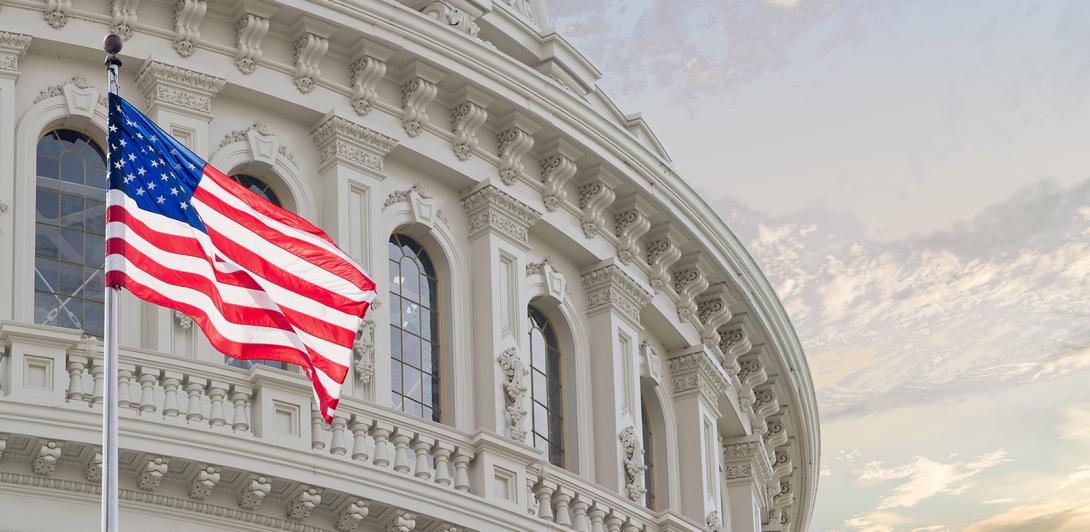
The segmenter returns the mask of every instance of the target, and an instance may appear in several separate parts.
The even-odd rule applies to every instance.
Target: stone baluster
[[[535,478],[534,478],[529,475],[526,478],[526,495],[527,513],[532,516],[537,516],[538,512],[537,508],[538,504],[537,498],[533,495],[536,482]]]
[[[91,401],[91,405],[101,405],[104,401],[104,367],[102,361],[96,358],[91,368],[91,372],[93,379],[93,389]]]
[[[428,480],[432,479],[432,473],[429,463],[429,453],[431,449],[437,441],[433,438],[418,434],[412,445],[415,455],[415,461],[414,476],[421,479]]]
[[[164,389],[164,400],[163,413],[165,417],[173,418],[179,416],[180,410],[178,400],[178,392],[181,382],[182,376],[180,373],[169,371],[164,371],[162,380],[162,384]]]
[[[578,532],[589,532],[590,528],[590,522],[588,512],[590,505],[588,501],[581,494],[571,503],[572,521],[572,528]]]
[[[312,403],[311,416],[311,446],[313,450],[320,450],[326,447],[324,431],[323,427],[324,421],[316,407]]]
[[[392,425],[380,421],[375,423],[371,430],[375,445],[373,460],[374,465],[380,467],[389,467],[390,463],[388,444],[388,439],[393,429]]]
[[[396,428],[391,438],[395,448],[395,453],[393,469],[398,472],[408,474],[411,469],[409,463],[408,450],[410,442],[412,438],[412,434],[400,428]]]
[[[607,509],[597,503],[588,511],[588,516],[590,523],[590,532],[606,532],[604,521],[607,513]]]
[[[629,518],[624,524],[621,530],[623,532],[640,532],[640,526],[636,522]]]
[[[342,416],[334,416],[332,423],[332,435],[330,449],[330,454],[338,456],[343,456],[347,454],[347,444],[345,434],[348,419]]]
[[[69,374],[69,381],[66,398],[69,402],[76,401],[83,401],[84,397],[83,386],[82,387],[83,374],[88,362],[86,357],[77,355],[68,355],[67,370]]]
[[[555,516],[554,520],[556,524],[564,526],[573,526],[570,508],[573,497],[573,492],[563,486],[559,486],[555,491],[553,495],[553,503],[555,510]]]
[[[607,518],[605,522],[607,532],[621,532],[621,527],[625,520],[614,510]]]
[[[351,425],[351,431],[353,435],[353,445],[351,457],[355,460],[366,462],[370,459],[367,447],[368,432],[371,424],[370,420],[356,416]]]
[[[232,420],[232,429],[237,432],[245,432],[249,430],[250,426],[247,408],[250,404],[252,391],[248,387],[236,385],[232,385],[231,400],[234,406],[234,410]]]
[[[188,403],[186,412],[186,418],[189,423],[199,423],[203,421],[202,393],[207,385],[207,379],[191,376],[187,376],[185,380],[185,390],[188,395]]]
[[[134,367],[126,364],[118,364],[118,405],[120,409],[132,408],[130,396],[131,388],[131,380]]]
[[[539,481],[533,489],[533,493],[537,500],[538,505],[537,512],[537,516],[542,519],[550,522],[554,520],[554,515],[552,505],[552,499],[555,489],[555,487],[544,481]]]
[[[443,442],[437,442],[433,450],[435,465],[435,482],[440,485],[446,487],[451,486],[453,479],[450,467],[450,459],[454,450],[454,446]]]
[[[469,464],[474,456],[473,451],[459,447],[455,452],[453,459],[454,467],[454,485],[455,489],[460,491],[469,492],[471,488],[469,477]]]
[[[154,413],[156,409],[154,389],[159,377],[159,371],[151,368],[141,368],[139,378],[141,388],[140,403],[139,409],[142,414],[146,414]]]
[[[208,393],[210,400],[210,418],[209,423],[214,428],[225,426],[227,422],[224,407],[224,402],[227,396],[228,386],[226,383],[211,381],[208,386]]]

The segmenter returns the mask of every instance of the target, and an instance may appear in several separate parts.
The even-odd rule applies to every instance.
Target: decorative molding
[[[190,498],[198,500],[206,500],[211,494],[220,481],[221,475],[219,468],[209,465],[199,467],[191,482],[188,494]]]
[[[278,155],[296,164],[294,155],[288,151],[286,145],[280,143],[278,139],[264,122],[258,121],[246,128],[239,130],[233,130],[224,136],[219,145],[220,149],[235,142],[245,142],[249,144],[253,160],[263,162],[270,165],[275,165]]]
[[[505,4],[511,6],[514,11],[523,17],[532,24],[536,24],[536,20],[537,16],[533,6],[530,0],[503,0]]]
[[[555,211],[559,209],[567,194],[565,187],[566,183],[577,172],[578,168],[574,161],[580,158],[583,154],[574,145],[562,138],[557,138],[542,146],[541,153],[546,154],[540,161],[540,179],[543,186],[543,201],[548,211]]]
[[[457,102],[451,110],[451,130],[453,134],[452,147],[457,158],[463,161],[468,160],[479,145],[477,130],[486,122],[488,114],[486,109],[494,99],[482,91],[466,84],[455,96],[455,102]]]
[[[262,42],[269,29],[269,19],[277,10],[276,6],[259,1],[249,0],[240,3],[235,23],[235,39],[236,45],[235,66],[244,74],[251,74],[256,70],[258,63],[262,56]]]
[[[760,385],[767,381],[768,377],[765,369],[761,351],[755,350],[739,358],[740,370],[738,374],[739,382],[739,400],[744,408],[749,408],[753,406],[756,400],[754,389]]]
[[[697,295],[705,291],[709,285],[700,263],[700,252],[694,252],[683,256],[674,267],[674,289],[678,296],[677,309],[680,321],[688,321],[697,316],[698,306],[695,299]]]
[[[102,476],[102,465],[103,459],[101,451],[94,451],[85,465],[84,470],[84,477],[87,482],[101,482]]]
[[[784,445],[774,449],[771,474],[772,478],[783,478],[789,476],[794,471],[792,460],[788,446]]]
[[[656,387],[663,382],[662,378],[660,362],[661,358],[651,341],[646,339],[641,342],[639,347],[641,376],[651,379]]]
[[[92,89],[93,87],[85,77],[77,74],[67,81],[61,84],[51,85],[40,91],[36,98],[34,99],[34,103],[38,103],[52,97],[60,96],[64,96],[64,86],[69,85],[79,89]]]
[[[199,41],[201,36],[199,27],[207,11],[207,0],[177,0],[175,4],[174,29],[174,48],[181,57],[190,57],[194,53],[196,45]]]
[[[753,436],[749,436],[738,440],[723,442],[722,446],[725,478],[728,482],[752,482],[763,487],[771,478],[771,472],[764,446],[760,439]]]
[[[528,263],[525,268],[527,277],[540,276],[542,284],[545,286],[547,294],[558,301],[562,301],[566,293],[566,278],[553,260],[549,257],[545,257],[541,262],[533,263]]]
[[[153,492],[158,489],[169,468],[169,459],[161,456],[156,456],[145,461],[139,472],[137,479],[137,484],[139,489],[144,491]]]
[[[520,111],[516,110],[510,113],[499,120],[500,125],[499,132],[497,136],[498,146],[497,154],[499,158],[499,172],[501,180],[508,186],[513,185],[524,170],[523,158],[534,145],[533,134],[541,127]]]
[[[641,503],[647,491],[643,485],[644,477],[644,472],[647,468],[644,460],[642,444],[633,425],[629,425],[620,432],[619,437],[621,448],[621,453],[625,476],[625,496],[630,500],[637,503]]]
[[[408,76],[401,86],[401,106],[403,111],[402,124],[407,134],[411,137],[419,136],[430,120],[427,110],[438,93],[437,83],[445,76],[440,70],[427,65],[415,59],[408,67]]]
[[[322,165],[341,163],[352,165],[362,170],[375,172],[381,175],[384,170],[384,157],[398,145],[397,140],[366,127],[338,116],[331,112],[326,114],[310,134],[318,148]]]
[[[768,418],[778,412],[780,408],[777,396],[775,389],[770,385],[759,387],[754,392],[753,410],[755,417],[753,428],[753,434],[766,435],[769,433]]]
[[[726,282],[720,282],[714,284],[697,298],[697,317],[702,325],[701,332],[701,339],[707,346],[718,348],[720,341],[720,336],[718,329],[729,321],[733,316],[729,306],[729,289]]]
[[[394,510],[392,519],[387,523],[386,532],[412,532],[416,527],[417,521],[417,517],[414,513],[402,510]]]
[[[671,294],[676,294],[673,289],[673,276],[671,272],[672,267],[678,262],[682,255],[680,247],[682,238],[680,234],[669,221],[654,227],[646,236],[647,247],[646,254],[646,261],[650,268],[649,282],[656,293],[666,291]]]
[[[71,14],[72,6],[71,0],[46,0],[46,6],[44,12],[44,19],[53,29],[59,29],[65,26]]]
[[[271,491],[271,483],[263,476],[252,475],[243,485],[239,495],[238,502],[239,507],[249,510],[257,510]]]
[[[4,71],[14,73],[18,73],[22,60],[26,53],[32,40],[32,36],[25,34],[0,31],[0,71]]]
[[[528,388],[525,379],[530,374],[516,348],[512,347],[502,352],[497,359],[503,372],[504,381],[502,385],[505,401],[505,409],[509,418],[509,434],[512,439],[524,444],[527,433],[524,427],[524,422],[527,412],[524,403]]]
[[[675,354],[669,359],[668,364],[672,379],[674,396],[696,391],[712,406],[716,406],[718,397],[727,390],[729,383],[717,365],[703,345],[697,345],[681,351]]]
[[[352,91],[351,101],[354,111],[361,116],[368,114],[378,100],[377,88],[379,83],[385,76],[387,72],[387,60],[395,54],[394,50],[385,46],[361,38],[353,47],[351,52],[353,59],[350,68],[350,76]]]
[[[303,486],[296,496],[289,501],[286,508],[286,516],[289,520],[300,521],[307,519],[315,508],[321,503],[322,497],[322,489],[315,487],[307,486]]]
[[[777,415],[768,418],[767,423],[767,430],[764,437],[767,448],[772,449],[784,445],[789,441],[788,432],[785,426],[781,415]]]
[[[721,532],[722,528],[722,524],[718,510],[713,510],[707,514],[705,521],[708,532]]]
[[[584,288],[588,297],[588,314],[592,315],[604,311],[615,311],[638,328],[642,328],[640,317],[640,313],[643,308],[651,299],[651,293],[614,263],[607,263],[585,273],[582,277]]]
[[[226,84],[224,79],[156,61],[148,61],[137,75],[137,85],[147,99],[153,113],[160,104],[176,110],[210,120],[212,116],[212,100]]]
[[[491,184],[473,190],[463,197],[462,202],[468,218],[469,226],[469,238],[473,238],[482,231],[488,230],[504,236],[527,249],[529,248],[529,228],[540,220],[541,213]]]
[[[617,247],[618,251],[618,256],[622,263],[629,264],[638,258],[643,256],[641,252],[641,239],[650,230],[650,222],[646,214],[653,212],[653,206],[636,193],[632,193],[624,198],[617,200],[614,205],[615,217],[615,235],[618,239]]]
[[[461,32],[476,38],[480,29],[472,16],[468,13],[454,6],[449,2],[445,0],[435,0],[422,7],[421,12],[439,23],[450,27]]]
[[[194,321],[187,315],[178,310],[174,309],[172,313],[174,318],[177,323],[178,327],[185,331],[191,331],[194,324]]]
[[[357,358],[355,365],[356,374],[363,384],[369,384],[374,377],[375,369],[375,323],[371,320],[364,320],[361,325],[353,344],[353,351]]]
[[[32,469],[35,475],[42,476],[49,476],[53,474],[57,464],[62,454],[61,444],[56,441],[46,441],[37,446],[32,463]]]
[[[741,322],[734,324],[729,324],[720,328],[718,331],[720,336],[719,347],[723,357],[722,362],[724,367],[730,374],[737,375],[741,368],[738,358],[752,349],[752,344]]]
[[[294,76],[294,82],[299,91],[306,94],[311,92],[321,75],[320,62],[328,50],[329,44],[329,37],[336,31],[336,27],[305,16],[299,20],[294,29],[295,39],[293,43],[293,54],[295,71]]]
[[[578,206],[582,213],[581,223],[584,234],[587,238],[595,238],[601,231],[606,230],[607,226],[605,211],[614,201],[616,197],[614,189],[620,182],[620,178],[606,167],[598,164],[588,173],[589,177],[581,181],[578,190]]]
[[[350,532],[357,529],[360,524],[370,513],[368,502],[363,499],[351,499],[337,515],[336,518],[335,529],[341,532]]]
[[[392,205],[403,202],[409,204],[411,216],[414,222],[423,224],[428,227],[434,227],[435,220],[441,217],[441,212],[435,208],[435,201],[426,191],[422,184],[418,183],[407,189],[393,192],[384,200],[383,210]]]
[[[132,37],[133,32],[137,22],[137,10],[140,0],[111,0],[111,30],[121,36],[123,40],[127,40]]]

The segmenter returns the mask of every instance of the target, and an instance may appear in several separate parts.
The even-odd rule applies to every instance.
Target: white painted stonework
[[[34,294],[36,143],[46,132],[63,127],[105,140],[104,78],[100,42],[111,28],[125,36],[122,94],[222,172],[244,172],[267,181],[284,205],[322,227],[378,281],[379,297],[354,348],[356,357],[332,426],[314,415],[308,383],[300,373],[259,366],[246,370],[226,365],[188,319],[124,296],[121,306],[121,517],[124,530],[461,531],[794,531],[807,529],[819,477],[819,428],[811,375],[791,324],[764,276],[721,220],[681,178],[645,123],[622,113],[596,86],[597,68],[551,28],[542,0],[239,0],[3,0],[0,10],[0,528],[7,530],[92,530],[98,527],[102,389],[101,344],[75,330],[35,324]],[[394,232],[411,236],[427,250],[437,270],[442,424],[408,415],[392,406],[387,241]],[[530,444],[529,356],[527,306],[533,304],[554,322],[562,354],[565,468],[556,467]],[[654,509],[644,506],[643,404],[653,436]]]

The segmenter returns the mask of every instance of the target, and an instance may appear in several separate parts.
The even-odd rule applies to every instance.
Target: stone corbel
[[[640,367],[641,377],[650,379],[656,387],[662,384],[661,363],[661,358],[654,346],[650,341],[645,339],[640,343]]]
[[[27,51],[32,39],[30,35],[17,33],[5,32],[0,32],[0,75],[8,77],[19,75],[21,62]]]
[[[169,464],[169,459],[161,456],[147,459],[139,471],[137,478],[137,484],[139,489],[144,491],[153,492],[158,489],[162,480],[168,472]]]
[[[753,409],[755,420],[753,424],[753,434],[765,435],[768,430],[768,418],[773,415],[779,412],[780,407],[776,392],[772,385],[762,385],[754,390],[754,396]]]
[[[509,186],[514,184],[524,170],[523,158],[533,146],[534,142],[533,134],[541,127],[521,111],[515,110],[500,118],[497,138],[498,142],[499,171],[500,177],[504,184]]]
[[[702,325],[701,332],[701,338],[705,345],[718,349],[720,339],[719,328],[731,320],[732,314],[730,307],[730,292],[726,282],[720,282],[712,285],[696,299],[698,319]]]
[[[502,390],[505,402],[505,409],[508,415],[508,426],[510,439],[524,444],[527,434],[524,424],[527,413],[524,403],[528,386],[525,379],[529,376],[529,370],[525,365],[517,349],[512,347],[502,352],[497,359],[503,374]]]
[[[62,453],[62,448],[60,443],[56,441],[43,441],[35,450],[34,458],[32,460],[32,468],[35,475],[49,477],[55,472],[56,465],[60,458]]]
[[[548,295],[559,301],[564,299],[566,288],[566,281],[563,274],[553,261],[547,256],[543,261],[535,263],[530,263],[526,265],[526,273],[527,277],[534,278],[544,286]]]
[[[789,476],[794,472],[793,464],[790,453],[789,446],[785,444],[775,448],[773,452],[772,466],[772,470],[771,474],[773,479],[781,479]]]
[[[771,507],[769,514],[771,523],[778,529],[789,522],[788,511],[794,500],[794,496],[791,484],[790,479],[781,479],[773,492]]]
[[[310,17],[304,16],[294,26],[292,34],[296,36],[293,45],[293,53],[295,70],[294,77],[295,84],[299,91],[305,94],[311,92],[321,76],[320,62],[328,50],[330,37],[336,32],[336,26],[316,20]]]
[[[288,502],[286,510],[286,517],[291,520],[300,521],[307,519],[315,508],[321,503],[322,497],[322,489],[308,486],[303,486],[295,496]]]
[[[137,22],[137,10],[140,0],[112,0],[111,5],[111,30],[121,36],[123,40],[128,40],[132,35]]]
[[[392,517],[386,527],[386,532],[411,532],[416,528],[417,520],[417,515],[409,511],[399,510],[395,510]]]
[[[415,137],[421,134],[424,128],[429,122],[428,108],[434,100],[438,93],[437,83],[445,77],[445,73],[418,60],[413,60],[407,67],[405,79],[401,86],[401,104],[403,112],[402,123],[407,134],[411,137]]]
[[[190,57],[194,52],[201,35],[199,29],[201,22],[207,11],[207,0],[177,0],[175,4],[174,31],[174,48],[181,57]]]
[[[244,74],[251,74],[256,70],[258,63],[262,56],[262,42],[269,29],[270,18],[277,10],[277,6],[262,0],[244,0],[238,4],[235,13],[235,37],[236,45],[235,66]]]
[[[744,409],[753,406],[756,401],[755,392],[755,388],[766,382],[768,378],[764,363],[762,350],[758,349],[754,349],[739,358],[739,363],[741,368],[738,374],[739,382],[739,400]]]
[[[656,293],[664,291],[675,297],[672,269],[682,256],[681,246],[685,240],[682,234],[669,222],[664,222],[653,227],[646,235],[646,261],[650,269],[649,281],[652,288]]]
[[[468,235],[470,239],[485,231],[490,231],[502,236],[525,250],[529,250],[529,229],[541,219],[541,213],[491,184],[472,188],[462,199],[469,223]]]
[[[652,298],[650,292],[628,274],[619,266],[611,261],[605,261],[583,274],[582,278],[585,292],[588,298],[588,316],[605,311],[615,311],[639,330],[643,329],[640,317],[640,312]]]
[[[266,477],[254,475],[244,482],[240,491],[238,501],[239,507],[249,510],[257,510],[271,491],[271,484]]]
[[[698,308],[696,297],[707,289],[709,284],[705,276],[704,269],[701,263],[699,252],[692,252],[682,256],[675,265],[673,271],[674,289],[678,296],[677,307],[679,318],[682,322],[686,322],[697,316]]]
[[[578,169],[575,161],[582,157],[582,152],[573,144],[562,138],[556,138],[543,145],[541,151],[543,157],[540,161],[540,179],[543,186],[542,197],[547,210],[551,212],[559,209],[567,194],[565,186]]]
[[[771,449],[787,444],[789,440],[789,435],[784,420],[785,415],[778,414],[767,418],[767,430],[764,437],[766,448]]]
[[[641,239],[650,230],[650,222],[647,216],[653,212],[653,206],[636,192],[619,199],[614,203],[615,221],[615,235],[618,239],[617,247],[619,260],[626,264],[630,264],[638,258],[644,256],[640,253],[642,248]]]
[[[616,196],[614,190],[621,181],[617,175],[603,165],[596,165],[587,171],[585,176],[581,178],[578,184],[578,205],[582,213],[582,228],[586,238],[595,238],[599,233],[607,228],[606,215],[606,210],[613,202]]]
[[[749,352],[753,346],[750,338],[749,327],[742,318],[736,318],[735,320],[719,328],[719,348],[723,356],[722,362],[725,369],[732,375],[737,375],[741,369],[738,361],[741,356]]]
[[[149,112],[155,113],[160,106],[188,116],[205,120],[212,120],[212,100],[226,84],[224,79],[156,61],[148,61],[137,75],[137,86],[145,96],[149,104]]]
[[[397,140],[335,115],[332,111],[325,115],[312,132],[311,136],[319,151],[322,171],[329,164],[341,163],[354,166],[361,171],[383,177],[384,157],[398,145]]]
[[[451,111],[451,128],[454,136],[452,142],[453,150],[458,159],[463,161],[468,160],[479,145],[477,131],[487,120],[487,108],[495,99],[481,90],[466,84],[455,95],[455,104]]]
[[[65,26],[71,14],[72,4],[71,0],[46,0],[46,6],[44,12],[44,19],[52,28],[59,29]]]
[[[88,483],[101,482],[102,476],[102,463],[103,459],[101,451],[94,451],[84,466],[84,478]]]
[[[365,320],[362,323],[353,344],[353,351],[357,358],[355,368],[357,376],[363,384],[369,384],[374,376],[375,370],[375,323],[371,320]]]
[[[427,192],[422,184],[418,183],[407,189],[393,192],[384,200],[383,210],[397,203],[404,203],[408,204],[413,221],[424,225],[429,228],[433,227],[439,214],[436,208],[434,199]]]
[[[356,113],[361,116],[369,113],[378,99],[377,87],[380,81],[385,77],[387,70],[387,62],[396,52],[392,49],[362,38],[353,48],[351,57],[353,57],[350,75],[352,90],[352,106]]]
[[[199,466],[190,480],[189,497],[198,500],[204,500],[208,498],[220,481],[221,475],[219,468],[209,465]]]
[[[363,499],[350,499],[338,513],[336,518],[335,529],[340,532],[350,532],[356,530],[362,522],[370,513],[368,502]]]

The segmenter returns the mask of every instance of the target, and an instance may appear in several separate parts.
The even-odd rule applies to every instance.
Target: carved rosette
[[[235,22],[236,47],[235,66],[244,74],[251,74],[256,70],[258,62],[262,56],[262,42],[269,28],[269,14],[263,14],[244,12]]]
[[[672,378],[674,396],[697,392],[712,406],[717,405],[717,398],[728,389],[729,383],[704,347],[700,345],[689,348],[673,355],[669,360],[668,365]]]
[[[207,11],[207,0],[177,0],[175,4],[174,27],[174,48],[181,57],[189,57],[194,53],[196,44],[200,39],[201,35],[199,29],[201,22]]]
[[[158,489],[162,480],[168,472],[169,463],[167,458],[157,456],[146,461],[139,472],[137,479],[137,485],[140,490],[152,492]]]
[[[15,73],[19,72],[20,64],[28,49],[32,39],[30,35],[7,32],[0,32],[0,71]]]
[[[295,497],[288,502],[286,509],[286,517],[291,520],[300,521],[307,519],[315,508],[321,503],[322,497],[321,498],[322,489],[314,487],[304,486]]]
[[[318,148],[322,166],[334,163],[343,163],[356,166],[361,169],[382,173],[384,168],[383,160],[386,155],[398,145],[397,140],[358,124],[332,114],[327,114],[311,133],[312,139]]]
[[[723,355],[723,364],[725,368],[730,374],[737,375],[741,368],[738,360],[740,356],[750,351],[752,344],[740,323],[735,325],[728,325],[719,329],[720,338],[719,345],[720,350]]]
[[[487,118],[487,111],[481,103],[472,101],[467,99],[456,105],[451,111],[451,119],[453,138],[452,144],[455,155],[462,161],[468,160],[479,144],[479,140],[476,134],[478,129],[484,124]]]
[[[422,8],[421,12],[442,24],[473,37],[477,37],[479,32],[479,28],[472,16],[462,10],[455,7],[445,0],[434,0]]]
[[[423,127],[431,120],[426,110],[439,92],[435,82],[416,76],[403,83],[401,87],[401,96],[403,115],[402,120],[403,128],[410,137],[415,137],[421,134]]]
[[[505,400],[505,409],[508,415],[508,426],[510,438],[518,442],[525,442],[527,432],[524,427],[524,422],[527,412],[524,403],[528,387],[525,380],[529,373],[516,348],[510,347],[499,355],[498,359],[503,375],[502,389]]]
[[[312,91],[321,73],[319,65],[328,49],[329,44],[326,36],[304,30],[296,39],[293,44],[293,50],[295,66],[294,82],[299,91],[305,94]]]
[[[221,475],[219,469],[210,465],[199,467],[190,485],[189,493],[189,497],[198,500],[204,500],[208,498],[220,481]]]
[[[202,73],[155,61],[148,61],[137,77],[137,86],[146,97],[152,112],[160,105],[188,114],[210,119],[212,111],[212,100],[225,85],[225,80]]]
[[[642,327],[640,319],[640,312],[651,300],[651,293],[615,264],[610,263],[583,274],[582,278],[584,287],[588,297],[588,314],[592,315],[604,311],[614,311],[637,327]]]
[[[123,40],[128,40],[132,36],[137,20],[137,10],[140,0],[112,0],[111,5],[111,30],[121,36]]]
[[[53,474],[62,453],[62,449],[60,443],[53,441],[47,441],[38,446],[35,451],[35,455],[32,461],[32,468],[35,475],[42,476],[49,476]]]
[[[238,504],[241,508],[249,510],[257,510],[271,491],[271,484],[264,476],[254,476],[244,483],[239,495]]]
[[[641,239],[650,230],[650,222],[645,214],[651,212],[651,206],[636,195],[632,195],[617,201],[614,207],[615,211],[615,220],[614,232],[618,240],[617,246],[619,259],[626,264],[632,263],[636,258],[641,257]]]
[[[679,317],[683,322],[696,317],[698,309],[696,297],[707,289],[709,284],[698,262],[700,254],[694,253],[683,258],[674,269],[674,289],[678,296],[677,308]]]
[[[702,325],[701,332],[701,340],[709,347],[718,347],[720,342],[720,336],[718,329],[731,320],[732,314],[728,304],[728,298],[729,290],[725,283],[715,283],[697,299],[697,317]]]
[[[71,14],[72,4],[71,0],[46,0],[46,6],[44,12],[44,19],[53,29],[59,29],[65,26]]]
[[[643,473],[647,468],[643,454],[643,447],[633,425],[629,425],[620,432],[619,436],[625,475],[625,494],[628,499],[638,503],[643,501],[646,490],[643,484],[644,477]]]
[[[339,532],[350,532],[357,529],[360,524],[370,513],[368,503],[362,499],[351,499],[337,515],[335,527]]]
[[[375,370],[375,323],[371,320],[364,320],[353,343],[353,351],[356,356],[355,370],[358,377],[363,384],[369,384],[374,376]]]
[[[471,239],[483,231],[488,230],[504,236],[514,243],[518,244],[525,248],[529,248],[529,228],[540,220],[541,213],[491,184],[470,192],[462,200],[469,222],[469,235]]]

